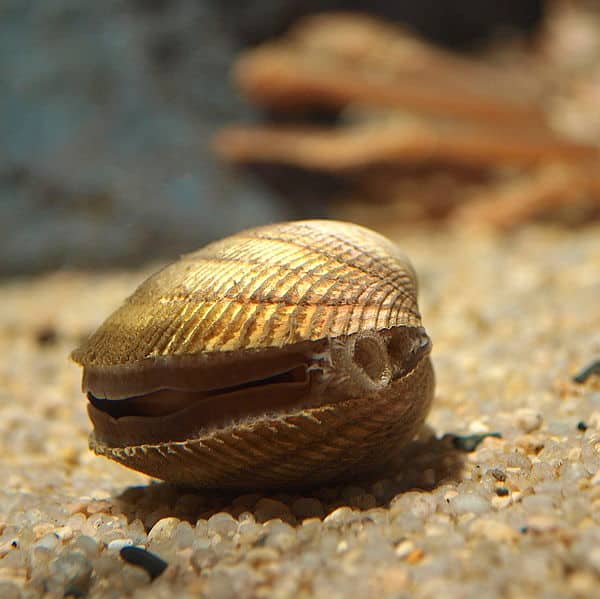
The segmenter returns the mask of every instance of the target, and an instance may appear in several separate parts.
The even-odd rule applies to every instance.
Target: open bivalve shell
[[[277,224],[244,231],[187,255],[148,278],[72,356],[83,368],[83,391],[87,394],[89,414],[95,428],[89,443],[95,452],[162,480],[214,488],[271,488],[309,485],[376,472],[403,445],[412,439],[423,423],[433,395],[434,379],[429,356],[431,345],[418,313],[416,276],[409,261],[391,241],[368,229],[349,223],[313,220]]]

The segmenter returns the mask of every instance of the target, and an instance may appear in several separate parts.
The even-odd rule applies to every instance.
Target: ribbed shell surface
[[[378,330],[404,325],[419,326],[421,322],[416,301],[416,277],[408,261],[389,240],[363,227],[335,221],[317,220],[275,224],[245,231],[186,255],[146,280],[72,356],[84,366],[108,366],[133,363],[154,357],[278,347],[298,342],[352,334],[364,330]]]

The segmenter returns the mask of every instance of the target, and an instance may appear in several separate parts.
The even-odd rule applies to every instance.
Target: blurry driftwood
[[[419,175],[402,175],[397,172],[389,174],[379,172],[357,179],[353,192],[341,198],[342,211],[336,211],[335,216],[358,220],[375,228],[384,227],[390,222],[418,222],[424,224],[442,220],[463,227],[477,228],[486,227],[502,230],[512,229],[525,222],[544,221],[578,225],[600,217],[600,170],[589,165],[555,164],[524,172],[500,173],[479,177],[460,171],[438,171]]]
[[[564,213],[563,220],[568,222],[575,215],[580,220],[600,215],[600,170],[597,164],[570,165],[560,164],[547,166],[537,170],[526,177],[509,181],[477,194],[469,201],[458,206],[453,214],[453,220],[460,224],[479,225],[483,223],[498,228],[510,228],[522,222],[538,219],[542,220],[549,214]],[[564,214],[568,208],[569,214]]]
[[[235,68],[235,80],[242,91],[256,104],[280,110],[291,110],[313,106],[343,107],[353,103],[377,107],[394,107],[488,122],[518,124],[529,127],[544,126],[544,115],[538,103],[539,92],[531,82],[511,75],[500,69],[458,57],[421,42],[401,29],[369,17],[340,13],[333,13],[303,19],[283,40],[267,44],[243,54]]]
[[[480,124],[422,118],[405,121],[401,119],[388,119],[378,124],[352,125],[329,129],[322,128],[265,126],[259,127],[234,127],[223,130],[215,139],[215,150],[220,157],[232,163],[282,163],[309,169],[329,171],[340,171],[370,167],[374,165],[434,163],[440,165],[479,167],[513,166],[528,167],[555,161],[571,162],[588,161],[600,156],[596,147],[568,141],[547,130],[524,128],[520,131]]]
[[[554,130],[548,122],[568,123],[579,104],[567,101],[557,90],[569,89],[583,79],[595,44],[587,41],[589,48],[573,61],[574,65],[555,69],[557,79],[550,87],[545,79],[553,44],[563,47],[570,31],[548,27],[540,55],[512,61],[505,69],[434,48],[396,28],[365,16],[329,14],[304,19],[283,39],[244,53],[235,68],[235,78],[242,91],[257,105],[298,115],[313,107],[337,109],[342,117],[336,126],[280,125],[235,126],[222,130],[215,140],[216,153],[223,159],[233,164],[274,165],[336,175],[351,189],[340,196],[351,206],[361,197],[368,204],[384,205],[386,214],[408,220],[449,219],[457,223],[486,224],[506,229],[525,221],[570,211],[568,218],[600,212],[600,146],[575,141]],[[591,34],[600,49],[600,32]],[[582,20],[573,20],[575,30],[580,31]],[[565,63],[564,50],[559,59]]]

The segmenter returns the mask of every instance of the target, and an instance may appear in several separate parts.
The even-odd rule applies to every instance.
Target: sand
[[[440,232],[391,232],[415,264],[421,282],[420,301],[424,323],[434,342],[433,357],[438,384],[428,428],[398,466],[376,479],[294,493],[278,492],[232,496],[169,487],[92,454],[87,447],[89,425],[77,367],[67,355],[151,270],[108,272],[64,272],[0,283],[0,480],[0,598],[50,596],[123,597],[294,597],[495,598],[595,596],[600,583],[600,376],[592,375],[582,384],[571,379],[600,355],[600,226],[575,231],[532,227],[509,236]],[[120,556],[122,547],[141,546],[164,560],[145,567],[128,563]],[[465,451],[453,436],[491,433],[472,451]]]

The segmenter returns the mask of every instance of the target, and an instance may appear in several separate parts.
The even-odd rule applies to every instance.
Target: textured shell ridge
[[[74,356],[76,360],[89,365],[118,365],[161,356],[194,354],[200,352],[221,352],[283,346],[292,343],[351,334],[366,328],[384,329],[402,325],[420,326],[420,317],[416,304],[416,279],[410,264],[393,243],[376,233],[354,224],[315,220],[284,223],[252,229],[210,244],[199,250],[183,255],[180,260],[164,268],[143,283]]]

